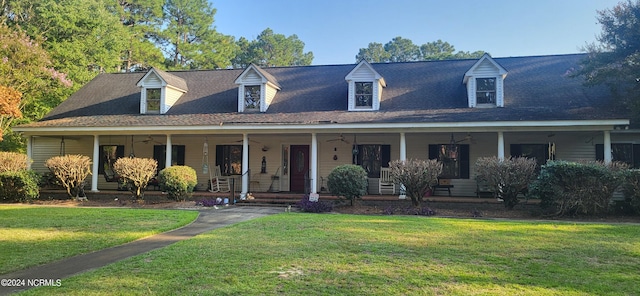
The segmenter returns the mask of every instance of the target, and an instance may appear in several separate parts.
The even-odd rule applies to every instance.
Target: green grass
[[[130,209],[82,208],[48,207],[10,205],[0,205],[0,274],[22,269],[72,256],[106,248],[118,245],[185,225],[191,222],[196,218],[198,213],[193,211]]]
[[[637,294],[640,283],[640,226],[559,222],[501,221],[392,216],[369,216],[290,213],[270,216],[215,230],[165,248],[131,258],[85,274],[62,280],[62,287],[48,287],[27,291],[28,295],[324,295],[629,295]]]

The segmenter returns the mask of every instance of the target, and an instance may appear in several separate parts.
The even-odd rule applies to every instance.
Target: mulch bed
[[[588,222],[635,223],[640,223],[640,216],[610,215],[603,217],[587,217],[579,216],[573,217],[551,218],[543,215],[539,205],[532,203],[522,203],[510,210],[505,208],[503,204],[488,202],[472,203],[450,202],[423,202],[421,207],[427,207],[435,213],[434,217],[446,217],[492,219],[543,220],[548,220]],[[130,194],[123,192],[122,194],[106,195],[101,195],[97,198],[92,198],[86,201],[78,201],[70,199],[64,194],[47,194],[31,204],[55,206],[100,207],[119,207],[165,209],[204,209],[194,201],[175,202],[163,196],[149,196],[143,201],[134,202],[130,200]],[[392,209],[394,215],[406,215],[406,209],[412,208],[411,200],[379,201],[360,201],[355,202],[353,206],[345,201],[339,203],[334,206],[333,213],[369,215],[387,215]]]

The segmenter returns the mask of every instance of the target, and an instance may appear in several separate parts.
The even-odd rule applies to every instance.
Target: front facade
[[[145,73],[101,74],[38,122],[16,127],[27,139],[29,156],[34,160],[32,168],[45,173],[44,160],[60,154],[85,154],[93,159],[92,191],[115,189],[117,184],[107,180],[111,164],[119,157],[134,156],[158,159],[160,169],[175,164],[191,166],[198,172],[198,190],[208,190],[214,166],[235,181],[235,188],[244,195],[250,192],[293,192],[326,193],[326,178],[333,168],[342,164],[359,164],[369,173],[369,194],[378,194],[379,170],[393,160],[439,158],[444,164],[443,178],[451,179],[453,196],[476,196],[474,163],[478,157],[534,156],[541,164],[550,159],[575,161],[582,160],[621,160],[640,167],[640,137],[636,130],[630,129],[628,110],[618,110],[606,89],[584,87],[580,79],[569,77],[583,55],[494,58],[486,55],[479,59],[424,62],[340,65],[266,68],[251,65],[245,69],[227,70],[168,72],[152,69]]]

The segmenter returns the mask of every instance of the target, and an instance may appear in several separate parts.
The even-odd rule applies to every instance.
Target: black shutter
[[[164,145],[154,145],[153,156],[153,157],[158,163],[157,169],[160,171],[166,167],[166,162],[165,164],[166,156],[165,158],[166,149]]]
[[[172,161],[175,161],[177,164],[182,166],[185,165],[185,146],[183,145],[175,145],[174,144],[173,149],[176,149],[177,153],[177,159]]]
[[[459,150],[460,172],[460,178],[465,179],[469,179],[470,177],[470,148],[468,144],[462,144],[464,145],[459,145]]]
[[[439,155],[439,145],[430,144],[428,148],[428,154],[429,152],[428,158],[431,159],[438,159]]]
[[[602,144],[597,144],[595,145],[596,153],[596,160],[601,161],[605,160],[604,159],[604,145]]]
[[[216,145],[216,160],[215,164],[216,166],[220,166],[221,170],[224,169],[224,146],[222,145]]]
[[[636,168],[640,168],[640,145],[636,144],[633,144],[633,168],[638,169]]]
[[[522,155],[522,148],[520,144],[511,144],[510,147],[510,156],[513,157],[518,157]]]
[[[390,145],[382,145],[381,148],[381,167],[389,167],[389,164],[391,160],[390,151]]]

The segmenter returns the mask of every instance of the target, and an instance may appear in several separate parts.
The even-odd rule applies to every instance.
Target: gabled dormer
[[[379,110],[382,93],[382,89],[387,86],[384,78],[373,68],[371,64],[364,60],[363,60],[344,78],[348,83],[348,111],[372,111]]]
[[[238,77],[235,82],[238,86],[238,112],[266,112],[269,106],[275,97],[276,94],[281,88],[276,79],[264,70],[254,64],[250,64]]]
[[[468,107],[504,107],[504,79],[507,75],[507,71],[488,54],[485,54],[465,73],[463,81],[466,85],[467,89]]]
[[[141,114],[165,114],[177,101],[180,97],[188,91],[187,83],[184,79],[164,71],[152,68],[138,81],[137,86],[141,88],[140,111]]]

